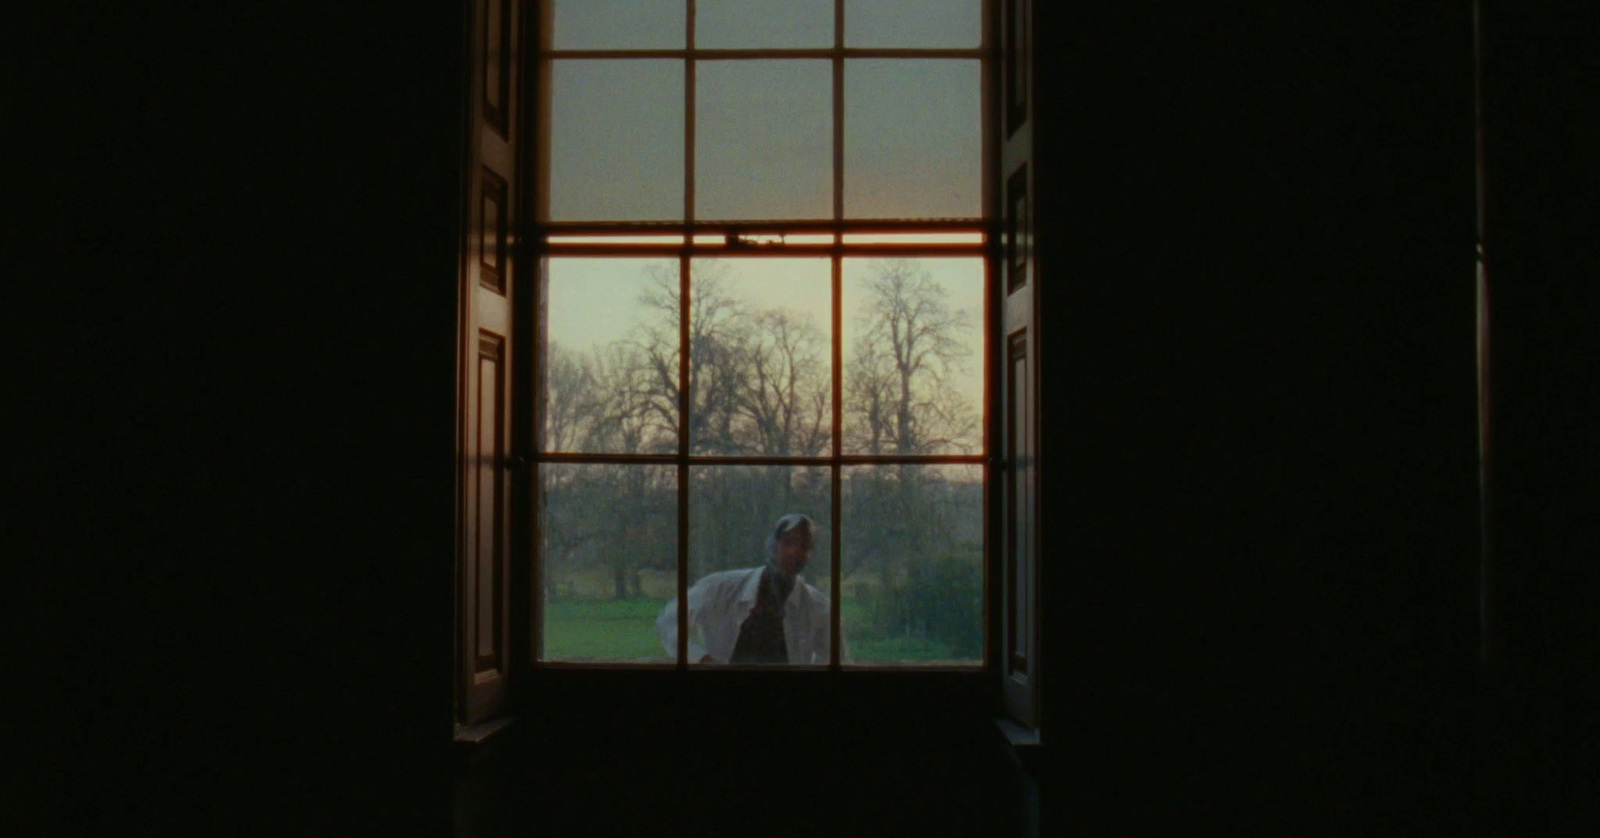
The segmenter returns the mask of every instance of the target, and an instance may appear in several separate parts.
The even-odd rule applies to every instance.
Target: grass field
[[[546,603],[545,658],[553,660],[580,661],[672,661],[657,638],[655,621],[665,604],[665,600],[652,597],[637,597],[623,600],[592,600],[556,599]]]
[[[657,639],[655,621],[668,599],[646,596],[620,600],[552,598],[546,605],[545,657],[549,660],[585,661],[672,662],[671,658]],[[851,628],[868,625],[866,610],[847,600],[843,610],[844,634],[854,663],[980,663],[974,660],[960,661],[952,659],[947,646],[936,641],[912,637],[868,637]]]

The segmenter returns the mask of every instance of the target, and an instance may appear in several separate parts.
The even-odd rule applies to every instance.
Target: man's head
[[[770,562],[782,574],[792,576],[804,569],[814,546],[815,524],[809,517],[798,513],[792,513],[779,518],[765,540]]]

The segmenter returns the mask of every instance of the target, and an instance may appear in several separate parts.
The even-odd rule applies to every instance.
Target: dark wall
[[[1388,5],[1380,16],[1302,4],[1040,4],[1041,195],[1046,437],[1043,442],[1046,606],[1045,823],[1107,834],[1156,834],[1204,826],[1268,835],[1458,833],[1467,817],[1478,570],[1473,261],[1474,214],[1471,19],[1466,2]]]
[[[1600,348],[1595,339],[1600,301],[1600,131],[1596,129],[1600,65],[1594,46],[1600,34],[1600,3],[1558,2],[1526,7],[1487,3],[1484,16],[1484,98],[1487,158],[1486,215],[1492,371],[1489,541],[1493,551],[1488,583],[1491,624],[1486,690],[1484,795],[1488,822],[1506,834],[1589,835],[1600,833],[1600,724],[1600,579],[1594,561],[1600,528],[1593,498],[1600,496],[1600,449],[1594,442],[1600,423]]]
[[[454,4],[249,4],[76,7],[31,23],[15,89],[26,94],[6,130],[26,143],[10,162],[28,183],[15,287],[27,302],[5,308],[33,322],[17,367],[35,386],[10,404],[31,430],[18,436],[27,505],[7,543],[8,564],[47,572],[22,598],[46,617],[26,636],[44,639],[44,655],[15,671],[30,730],[43,735],[42,761],[28,761],[46,795],[26,795],[63,834],[144,834],[196,823],[217,834],[437,834],[448,828],[453,527],[454,322],[459,191],[461,11]]]

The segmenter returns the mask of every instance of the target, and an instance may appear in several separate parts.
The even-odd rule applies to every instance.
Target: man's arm
[[[827,595],[818,590],[817,597],[821,604],[820,613],[820,619],[813,628],[814,636],[813,655],[817,658],[816,663],[825,664],[829,663],[829,644],[831,624],[831,601]],[[851,662],[847,644],[843,635],[843,626],[841,620],[840,654],[841,663]]]
[[[689,660],[701,663],[714,662],[701,643],[696,642],[696,628],[700,605],[704,597],[703,585],[697,583],[688,593],[689,605],[689,633],[688,654]],[[678,639],[678,603],[675,597],[666,606],[656,621],[656,628],[659,638],[667,652],[668,656],[676,660]]]

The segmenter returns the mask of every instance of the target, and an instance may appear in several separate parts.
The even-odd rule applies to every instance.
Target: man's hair
[[[787,533],[795,529],[802,528],[808,533],[815,534],[815,524],[812,519],[802,513],[790,513],[779,518],[767,535],[765,546],[769,557],[776,556],[779,540]]]

